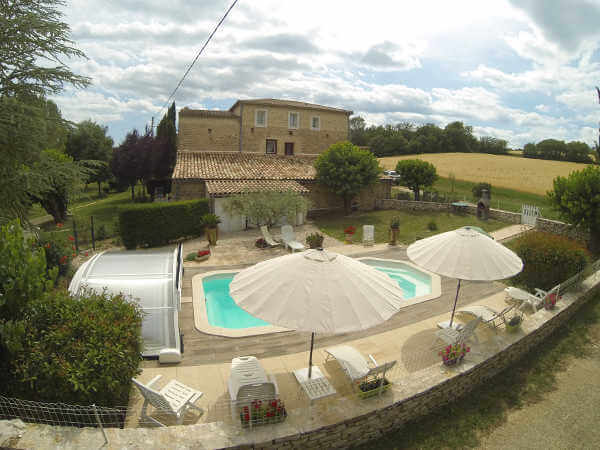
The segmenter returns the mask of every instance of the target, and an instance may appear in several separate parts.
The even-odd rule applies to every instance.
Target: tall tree
[[[596,254],[600,254],[600,168],[596,166],[587,166],[584,170],[571,172],[567,177],[558,177],[554,179],[553,184],[554,189],[547,194],[552,204],[562,218],[574,225],[588,230],[590,234],[589,249]]]
[[[447,125],[444,129],[444,135],[443,152],[470,152],[477,151],[478,145],[477,139],[473,136],[472,132],[473,130],[471,126],[465,126],[463,122],[456,121]]]
[[[349,119],[349,140],[355,145],[360,146],[364,146],[368,144],[367,136],[365,134],[366,121],[360,116],[356,116]]]
[[[101,196],[101,183],[110,179],[111,173],[108,166],[112,153],[113,141],[111,137],[107,136],[108,128],[100,125],[90,120],[86,120],[78,124],[74,130],[69,134],[66,143],[65,152],[76,161],[81,161],[84,166],[88,169],[89,174],[85,183],[94,182],[98,184],[98,195]]]
[[[165,157],[155,159],[160,160],[160,165],[156,165],[153,170],[155,174],[156,178],[170,177],[175,166],[177,154],[176,110],[175,101],[169,108],[167,113],[161,120],[158,125],[156,135],[157,139],[162,141],[163,143],[160,149],[166,152]]]
[[[0,0],[0,193],[0,222],[16,217],[25,220],[29,202],[26,187],[26,166],[40,159],[40,152],[47,147],[60,148],[59,133],[54,133],[48,123],[59,123],[48,119],[56,118],[57,114],[43,98],[47,94],[58,94],[66,84],[82,87],[89,85],[89,78],[77,75],[69,70],[62,60],[77,57],[84,57],[83,53],[75,48],[69,37],[70,31],[68,25],[62,22],[62,14],[59,10],[65,3],[60,0]]]
[[[395,171],[400,175],[400,184],[406,186],[414,192],[415,200],[420,200],[420,192],[421,188],[431,186],[437,179],[437,175],[435,167],[431,163],[416,159],[414,160],[402,160],[397,163]]]
[[[374,154],[367,150],[362,150],[348,141],[334,144],[326,151],[319,156],[315,162],[317,182],[321,183],[343,198],[345,211],[348,215],[351,211],[351,200],[365,188],[376,183],[382,170]]]
[[[133,131],[127,134],[123,142],[120,146],[114,149],[110,163],[110,168],[112,172],[119,181],[125,185],[129,185],[131,189],[131,198],[133,202],[135,198],[135,186],[140,179],[142,179],[146,162],[143,157],[144,155],[139,150],[139,145],[140,137],[138,131],[134,129]]]

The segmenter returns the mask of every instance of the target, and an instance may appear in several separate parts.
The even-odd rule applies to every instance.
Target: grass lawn
[[[315,224],[322,232],[339,240],[344,241],[344,230],[347,226],[351,225],[357,228],[354,238],[354,242],[362,242],[362,225],[375,225],[375,242],[384,243],[389,241],[389,224],[392,217],[397,215],[400,219],[399,243],[410,244],[418,238],[424,238],[438,233],[452,230],[467,225],[476,225],[489,232],[504,228],[508,224],[494,220],[481,221],[472,215],[461,215],[437,212],[414,212],[390,210],[354,213],[350,216],[330,215],[319,217],[314,219]],[[429,224],[435,222],[437,229],[429,230]]]
[[[103,236],[98,234],[102,227],[105,231],[105,238],[113,237],[118,235],[118,208],[123,205],[131,204],[131,194],[129,190],[121,193],[114,193],[110,194],[106,197],[98,199],[96,195],[82,199],[74,203],[70,209],[74,215],[68,218],[62,230],[71,234],[73,233],[73,217],[76,222],[80,246],[84,246],[91,242],[91,222],[90,217],[94,216],[94,225],[96,241]],[[39,226],[43,229],[47,231],[56,229],[53,222],[47,222]]]
[[[558,219],[558,213],[552,209],[550,202],[546,196],[533,193],[498,187],[492,185],[492,190],[491,207],[516,212],[521,212],[521,207],[524,203],[539,206],[543,218]],[[472,188],[476,183],[460,180],[456,180],[454,186],[454,193],[461,199],[465,198],[468,201],[475,201],[472,195]],[[450,193],[452,188],[449,178],[441,178],[435,183],[434,188],[440,192]]]
[[[566,368],[570,359],[574,357],[580,358],[591,356],[600,326],[600,296],[596,296],[585,305],[561,328],[517,363],[486,382],[459,400],[417,421],[408,423],[401,429],[358,448],[365,449],[407,449],[474,448],[480,445],[480,438],[505,422],[509,412],[539,401],[549,392],[556,388],[556,374]],[[581,414],[594,414],[595,405],[584,405]],[[585,440],[572,446],[585,445]],[[506,448],[512,448],[508,442]]]

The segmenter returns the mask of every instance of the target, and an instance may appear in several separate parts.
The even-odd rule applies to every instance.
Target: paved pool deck
[[[296,369],[307,367],[310,334],[293,331],[252,337],[230,338],[199,333],[194,327],[191,280],[195,274],[222,269],[241,269],[259,261],[248,262],[248,256],[255,252],[239,252],[239,236],[223,237],[207,263],[186,263],[183,290],[183,302],[180,314],[180,327],[184,335],[184,360],[178,365],[159,365],[157,361],[144,361],[138,379],[145,383],[160,373],[163,377],[158,384],[159,388],[173,378],[205,393],[197,404],[206,410],[201,416],[189,412],[184,423],[203,423],[231,420],[227,387],[231,359],[238,356],[252,355],[258,357],[267,372],[275,375],[280,391],[280,397],[284,399],[289,410],[298,412],[304,421],[307,401],[292,373]],[[316,335],[313,359],[338,392],[329,404],[337,404],[335,399],[348,399],[352,402],[358,401],[349,383],[335,361],[325,363],[324,348],[342,343],[352,345],[365,355],[372,354],[379,363],[394,359],[398,361],[390,377],[399,381],[434,365],[441,365],[437,351],[433,346],[437,322],[448,319],[456,291],[456,280],[442,277],[441,297],[406,307],[382,325],[361,332],[336,335]],[[502,282],[473,282],[463,281],[457,309],[470,303],[485,304],[501,311],[506,305]],[[406,247],[380,244],[369,247],[342,244],[327,246],[329,250],[353,256],[369,256],[406,261]],[[480,326],[476,333],[477,338],[473,346],[473,358],[481,348],[498,345],[504,331],[494,332],[485,326]],[[142,398],[137,390],[133,388],[127,418],[127,427],[141,426],[139,422]],[[357,413],[351,408],[332,408],[331,415],[326,411],[318,416],[327,423],[334,423]],[[498,240],[503,240],[524,232],[523,226],[517,225],[499,230],[492,235]],[[278,249],[259,250],[258,256],[265,259],[277,256]],[[202,243],[191,241],[184,246],[187,252]],[[242,236],[246,242],[254,243],[255,237],[250,233]],[[238,259],[232,263],[230,258],[238,247]],[[301,231],[308,233],[313,231],[308,223]],[[468,316],[457,316],[458,320],[469,320]],[[293,421],[296,414],[290,414],[288,420]],[[232,264],[215,264],[224,261]]]

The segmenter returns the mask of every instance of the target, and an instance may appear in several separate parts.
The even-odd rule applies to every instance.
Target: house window
[[[285,155],[294,155],[294,143],[286,142],[285,145]]]
[[[311,129],[314,130],[320,130],[320,117],[318,116],[312,116],[311,121]]]
[[[276,154],[277,152],[277,140],[271,139],[267,139],[266,142],[266,154]]]
[[[289,112],[288,115],[288,128],[291,129],[298,129],[299,127],[299,113],[297,112]]]
[[[267,110],[256,110],[255,113],[255,126],[258,127],[266,127],[267,125]]]

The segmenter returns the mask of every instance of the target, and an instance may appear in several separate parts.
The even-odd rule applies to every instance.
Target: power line
[[[226,18],[235,5],[237,4],[238,0],[234,0],[234,1],[228,9],[224,15],[215,27],[207,39],[192,62],[189,66],[179,82],[161,109],[158,115],[160,115],[173,97],[198,59],[214,35]]]

